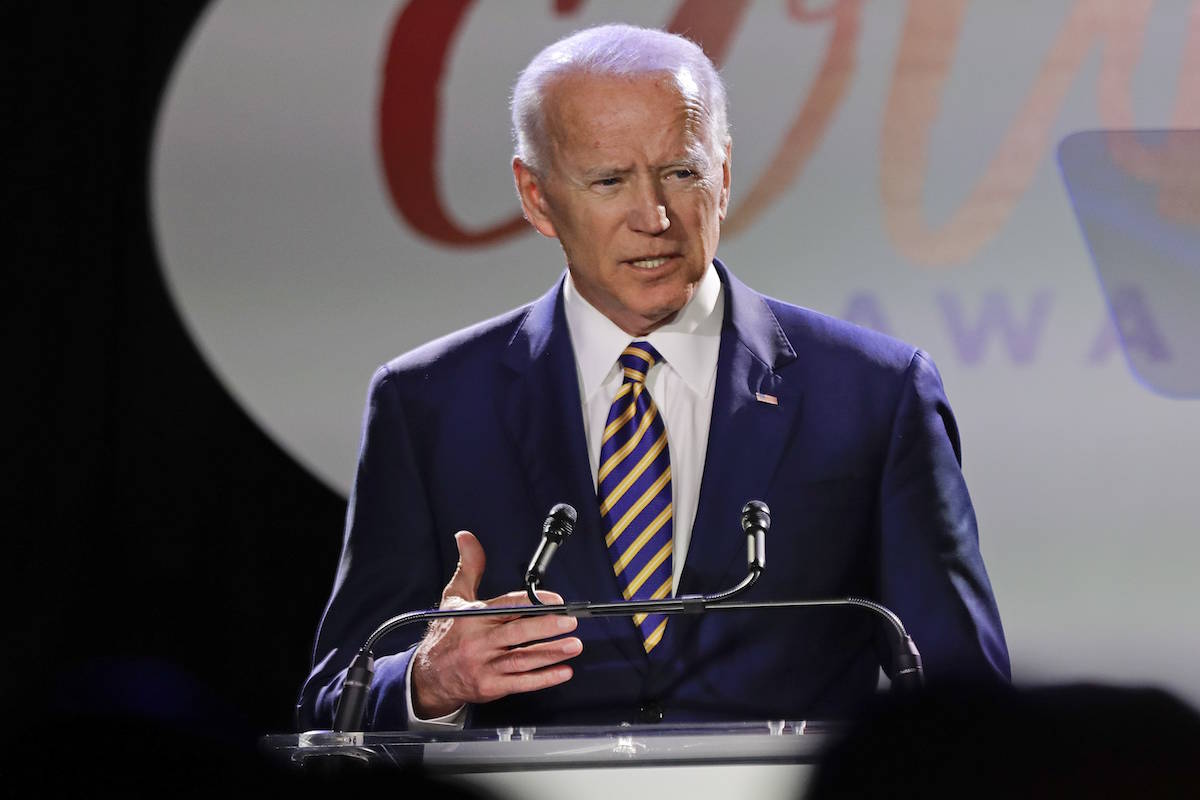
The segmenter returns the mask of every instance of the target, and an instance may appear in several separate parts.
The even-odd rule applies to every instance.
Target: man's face
[[[669,77],[648,76],[631,79],[577,74],[559,79],[546,94],[546,123],[551,152],[541,175],[536,175],[519,160],[514,160],[514,172],[527,218],[542,234],[560,239],[574,282],[581,295],[627,333],[639,337],[667,322],[689,301],[715,254],[728,199],[730,177],[729,148],[717,151],[709,140],[709,127],[696,102],[686,97]]]

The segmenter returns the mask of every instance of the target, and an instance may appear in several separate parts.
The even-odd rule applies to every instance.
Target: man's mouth
[[[662,257],[648,258],[633,260],[626,262],[639,269],[650,270],[661,266],[670,260],[671,256],[664,256]]]

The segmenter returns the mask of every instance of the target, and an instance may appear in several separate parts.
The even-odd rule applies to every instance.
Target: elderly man
[[[560,551],[545,581],[569,600],[655,597],[720,590],[736,582],[746,568],[739,513],[747,499],[763,498],[773,510],[770,567],[748,597],[776,600],[854,594],[876,599],[898,611],[921,648],[930,680],[1006,681],[1010,668],[998,614],[978,549],[975,518],[959,466],[958,434],[935,368],[923,353],[889,338],[759,295],[742,284],[714,257],[729,199],[731,152],[723,85],[699,47],[677,35],[626,26],[605,26],[578,33],[545,49],[525,68],[513,92],[514,180],[526,217],[536,230],[562,244],[567,272],[541,300],[396,358],[377,372],[370,388],[363,443],[341,562],[298,709],[301,727],[329,727],[349,661],[374,626],[395,613],[436,604],[515,605],[547,509],[566,501],[580,512],[575,533]],[[844,716],[876,689],[881,642],[874,620],[854,609],[589,619],[492,617],[438,622],[423,633],[402,630],[379,643],[366,724],[376,730],[434,726]]]

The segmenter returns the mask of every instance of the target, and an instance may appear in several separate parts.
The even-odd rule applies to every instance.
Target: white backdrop
[[[415,177],[428,162],[447,217],[465,231],[479,231],[518,213],[511,182],[507,94],[517,72],[537,50],[562,34],[603,21],[704,23],[706,45],[730,32],[720,61],[730,89],[734,144],[733,211],[718,253],[740,277],[763,292],[888,331],[933,353],[962,426],[965,471],[976,504],[982,540],[1020,684],[1085,678],[1167,686],[1200,705],[1200,628],[1194,621],[1200,560],[1200,387],[1187,370],[1199,363],[1200,324],[1154,327],[1160,293],[1133,299],[1142,337],[1115,337],[1105,297],[1104,269],[1134,276],[1150,267],[1096,253],[1097,271],[1055,158],[1058,143],[1074,131],[1108,128],[1198,128],[1200,119],[1200,3],[850,1],[726,3],[680,2],[530,2],[226,2],[203,16],[178,65],[159,121],[152,166],[154,224],[172,298],[212,369],[257,422],[306,468],[342,492],[352,480],[365,385],[375,366],[414,345],[537,297],[563,269],[557,245],[525,231],[482,244],[451,243],[413,224],[397,206],[432,207]],[[1198,308],[1200,263],[1185,264],[1172,291],[1177,310]],[[430,19],[455,16],[443,69],[420,67],[420,55],[440,38]],[[1131,370],[1128,350],[1175,376],[1171,393]],[[422,130],[433,130],[433,152],[393,146]],[[1200,240],[1199,215],[1176,224],[1186,243]],[[383,127],[380,104],[389,97],[402,113]],[[424,85],[434,106],[410,103]]]

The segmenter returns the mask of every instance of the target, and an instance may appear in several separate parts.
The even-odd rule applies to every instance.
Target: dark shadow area
[[[5,15],[15,47],[6,47],[6,126],[17,135],[7,146],[5,191],[11,231],[3,321],[7,398],[16,399],[3,446],[7,615],[3,630],[3,705],[23,747],[9,757],[46,755],[61,768],[87,744],[93,766],[101,752],[130,754],[134,748],[104,749],[119,737],[95,733],[96,728],[178,740],[181,753],[210,733],[231,746],[225,753],[250,752],[259,735],[292,730],[295,697],[308,669],[313,633],[334,575],[346,502],[299,467],[247,417],[207,367],[173,308],[163,282],[148,215],[148,160],[158,105],[176,58],[206,5],[198,0],[167,3],[140,0],[120,3],[18,3]]]
[[[829,750],[805,796],[809,800],[833,798],[944,798],[1192,797],[1200,783],[1200,714],[1161,690],[1116,688],[1094,685],[1071,685],[1027,690],[985,691],[945,688],[908,701],[884,703],[863,718],[843,740]]]
[[[93,715],[77,713],[54,718],[51,724],[32,724],[4,737],[3,747],[10,763],[3,772],[9,785],[35,787],[37,796],[126,797],[332,797],[343,793],[368,792],[416,798],[436,797],[440,800],[488,800],[499,795],[434,774],[416,764],[392,768],[366,767],[354,761],[332,759],[303,768],[278,762],[232,738],[224,727],[202,720],[172,720],[126,715]]]

